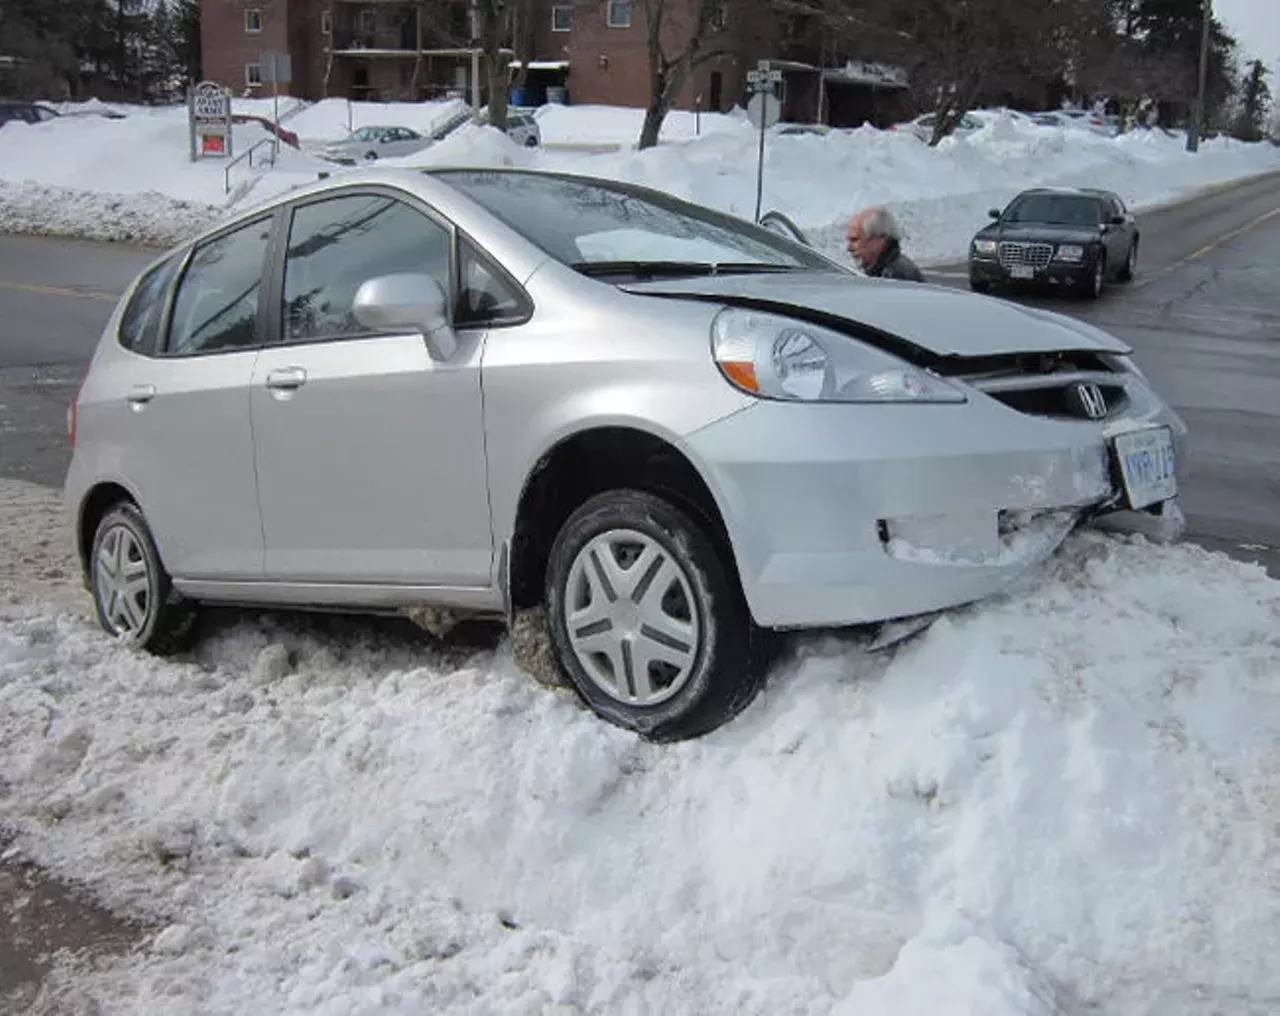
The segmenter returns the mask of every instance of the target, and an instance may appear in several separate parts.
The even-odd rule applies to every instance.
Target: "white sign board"
[[[778,98],[770,92],[757,92],[750,100],[747,107],[748,118],[753,126],[759,129],[770,128],[779,121],[781,113],[781,104]]]
[[[230,158],[232,154],[232,119],[231,92],[214,82],[204,81],[192,88],[188,93],[190,157],[193,162],[204,156],[225,157]]]

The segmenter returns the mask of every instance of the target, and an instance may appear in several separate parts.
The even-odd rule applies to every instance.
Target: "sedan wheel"
[[[759,690],[765,668],[760,635],[751,622],[740,590],[705,527],[666,500],[638,490],[610,491],[590,499],[567,520],[556,539],[547,572],[547,598],[552,638],[558,663],[583,700],[603,718],[656,740],[674,740],[699,735],[723,724],[748,704]]]
[[[1138,244],[1135,239],[1129,250],[1124,267],[1119,275],[1120,281],[1126,282],[1130,281],[1135,277],[1138,252]]]
[[[173,592],[170,578],[163,567],[146,523],[136,507],[127,503],[116,506],[106,513],[98,524],[90,557],[90,584],[100,625],[107,633],[120,640],[157,653],[171,652],[180,648],[194,625],[194,609]]]
[[[1105,259],[1100,257],[1094,267],[1093,272],[1085,292],[1086,297],[1095,300],[1099,298],[1104,288],[1106,273]]]

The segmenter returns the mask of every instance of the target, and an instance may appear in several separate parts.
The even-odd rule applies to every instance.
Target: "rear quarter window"
[[[177,252],[148,271],[139,282],[122,315],[117,335],[120,346],[142,355],[154,356],[159,353],[160,325],[171,289],[172,282],[183,260],[185,252]]]

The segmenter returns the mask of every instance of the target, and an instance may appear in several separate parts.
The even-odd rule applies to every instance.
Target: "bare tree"
[[[641,150],[656,146],[663,122],[695,69],[705,62],[728,52],[728,38],[724,31],[725,0],[642,0],[641,6],[645,22],[650,84],[648,103],[638,145]]]

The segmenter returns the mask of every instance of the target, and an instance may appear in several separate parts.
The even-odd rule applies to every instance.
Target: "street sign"
[[[783,73],[778,70],[754,70],[747,73],[747,79],[748,83],[754,86],[758,86],[763,85],[767,86],[779,83],[783,80]]]
[[[291,57],[290,53],[274,52],[265,52],[260,55],[259,61],[260,79],[263,84],[288,84],[291,80]]]
[[[188,94],[190,158],[193,162],[204,156],[232,157],[232,125],[231,92],[214,82],[204,81],[190,89]]]
[[[747,112],[750,123],[758,129],[766,129],[773,126],[779,121],[781,114],[781,104],[777,97],[771,93],[765,92],[760,92],[752,96],[748,103]]]

